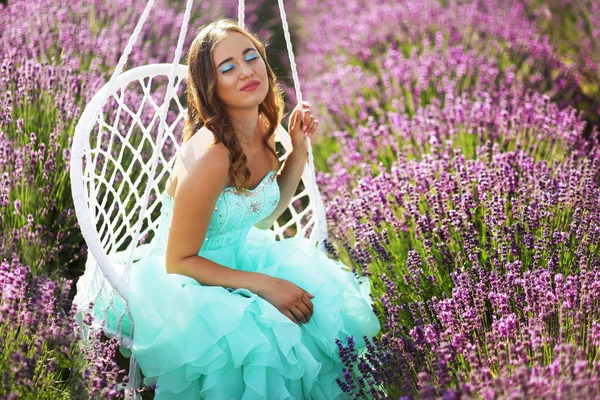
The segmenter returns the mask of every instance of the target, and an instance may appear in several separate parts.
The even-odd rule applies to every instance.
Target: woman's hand
[[[288,131],[290,135],[293,149],[305,149],[307,148],[305,136],[312,138],[318,126],[319,122],[312,114],[310,109],[311,105],[307,102],[303,101],[302,107],[298,106],[295,107],[290,116],[289,121]]]
[[[266,276],[262,283],[259,295],[277,308],[280,312],[286,316],[292,321],[296,323],[307,323],[313,314],[313,305],[310,299],[315,297],[314,296],[291,282],[286,280],[270,276]]]

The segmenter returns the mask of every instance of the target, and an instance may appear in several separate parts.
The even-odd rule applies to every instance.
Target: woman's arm
[[[285,160],[281,171],[277,176],[277,181],[280,193],[280,199],[274,211],[266,218],[254,225],[260,229],[269,229],[282,213],[287,209],[300,181],[303,172],[307,162],[308,156],[307,148],[296,148],[290,152]]]
[[[167,242],[167,248],[165,258],[167,273],[184,275],[193,278],[203,285],[237,289],[244,287],[261,296],[263,287],[270,279],[267,275],[256,272],[236,270],[219,264],[198,255],[201,246],[204,241],[217,199],[227,181],[229,164],[227,150],[222,146],[210,148],[202,154],[196,154],[193,149],[185,153],[182,160],[183,165],[182,174],[178,177],[175,192],[175,200]]]
[[[281,173],[277,177],[280,193],[280,200],[273,213],[264,220],[254,226],[263,229],[267,229],[271,227],[274,222],[288,207],[293,196],[297,188],[308,159],[308,147],[306,137],[312,138],[317,128],[319,123],[311,113],[309,102],[303,101],[302,106],[298,105],[293,111],[290,117],[289,129],[289,133],[293,149],[285,160]],[[274,137],[272,137],[273,143],[274,148]]]

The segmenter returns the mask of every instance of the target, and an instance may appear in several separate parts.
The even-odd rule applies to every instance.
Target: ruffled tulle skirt
[[[164,256],[149,256],[133,264],[130,278],[129,304],[135,323],[133,352],[143,372],[145,384],[155,384],[156,400],[239,399],[315,399],[331,400],[346,397],[335,380],[343,378],[342,367],[335,339],[339,338],[346,344],[346,336],[353,334],[357,349],[364,349],[363,334],[370,338],[379,332],[380,324],[372,310],[369,280],[365,277],[357,278],[340,262],[329,258],[303,238],[293,238],[276,241],[271,231],[261,230],[253,227],[242,245],[223,247],[217,250],[201,251],[200,255],[227,267],[262,273],[288,280],[313,294],[313,315],[307,324],[295,324],[268,302],[247,289],[234,290],[217,286],[203,286],[194,279],[181,275],[165,273]]]

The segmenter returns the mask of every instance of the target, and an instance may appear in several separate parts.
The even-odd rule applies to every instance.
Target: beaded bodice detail
[[[244,240],[253,225],[269,216],[275,210],[280,198],[280,194],[275,171],[269,171],[256,187],[245,192],[237,193],[235,187],[226,187],[219,195],[209,224],[205,238],[200,250],[213,250],[225,246],[236,244]],[[162,254],[166,251],[166,245],[174,202],[174,198],[165,192],[162,196],[161,214],[152,252]]]

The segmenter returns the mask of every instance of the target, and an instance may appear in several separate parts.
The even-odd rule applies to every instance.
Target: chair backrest
[[[171,64],[151,64],[132,69],[118,76],[115,88],[101,107],[101,111],[89,131],[77,129],[73,145],[73,154],[81,154],[81,169],[76,165],[71,177],[74,184],[79,179],[83,184],[83,198],[74,202],[78,219],[90,250],[106,277],[125,300],[123,271],[128,270],[129,264],[115,269],[114,260],[148,242],[155,234],[158,221],[160,196],[173,167],[174,156],[181,146],[180,138],[187,111],[184,92],[188,66],[178,65],[172,98],[168,99],[169,108],[162,143],[157,143],[161,107],[164,101]],[[320,198],[313,195],[315,186],[313,169],[305,168],[300,185],[287,211],[272,228],[278,238],[300,235],[321,242],[323,230],[313,230],[315,224],[325,224]],[[276,137],[280,159],[284,160],[291,149],[291,139],[284,129],[277,129]],[[81,122],[88,121],[98,102],[106,98],[106,84],[88,104],[81,117]],[[147,208],[144,213],[139,243],[133,243],[144,202],[142,197],[149,182],[151,187]],[[153,157],[158,151],[159,161],[154,176],[150,176]],[[318,221],[320,215],[324,221]]]

